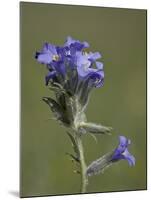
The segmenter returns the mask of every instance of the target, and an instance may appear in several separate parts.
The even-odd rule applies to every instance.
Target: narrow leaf
[[[79,159],[80,155],[79,150],[74,137],[72,134],[67,131],[67,133],[72,143],[73,149],[76,155],[76,159],[80,160]]]
[[[95,134],[106,134],[111,132],[112,128],[110,127],[103,126],[100,124],[91,123],[87,122],[82,122],[79,127],[81,129],[83,129],[87,132]]]
[[[49,97],[43,97],[42,101],[43,100],[46,104],[48,104],[56,119],[60,121],[65,125],[69,125],[70,123],[70,122],[66,116],[65,115],[60,105],[53,99]]]
[[[77,162],[81,162],[79,160],[79,158],[78,158],[72,154],[68,153],[66,153],[67,155],[71,157],[71,158]]]

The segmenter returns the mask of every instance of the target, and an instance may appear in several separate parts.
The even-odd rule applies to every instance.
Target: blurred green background
[[[88,120],[110,126],[114,128],[112,136],[98,136],[98,143],[95,142],[92,137],[86,135],[83,139],[85,151],[86,162],[88,163],[115,148],[118,144],[118,135],[124,135],[133,140],[129,150],[136,158],[136,167],[129,167],[127,162],[121,161],[109,168],[104,173],[97,176],[90,177],[87,192],[101,192],[146,189],[146,10],[107,8],[76,6],[71,6],[20,2],[21,51],[21,169],[20,173],[21,177],[21,196],[53,195],[78,193],[80,188],[80,176],[73,172],[74,166],[65,153],[72,152],[72,147],[64,129],[55,121],[51,120],[52,115],[47,105],[41,101],[43,96],[52,95],[44,83],[44,77],[47,72],[44,66],[37,63],[34,57],[35,51],[40,50],[44,42],[48,42],[59,45],[63,44],[65,38],[69,35],[76,39],[90,42],[90,51],[98,51],[102,53],[102,61],[104,62],[105,78],[105,83],[103,88],[94,90],[91,97],[87,110],[87,114]]]

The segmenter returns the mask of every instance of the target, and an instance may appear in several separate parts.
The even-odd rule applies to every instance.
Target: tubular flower
[[[115,149],[111,159],[112,161],[113,162],[123,159],[128,161],[129,165],[131,166],[135,165],[135,160],[134,156],[130,154],[128,150],[128,146],[129,146],[131,142],[130,140],[123,136],[119,136],[119,144],[117,148]]]

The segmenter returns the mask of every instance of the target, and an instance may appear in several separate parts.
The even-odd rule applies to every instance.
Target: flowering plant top
[[[66,84],[67,77],[70,81],[71,82],[73,78],[74,79],[79,79],[79,81],[83,81],[83,82],[87,81],[92,87],[100,87],[103,85],[104,79],[103,63],[98,61],[97,60],[101,58],[101,54],[98,52],[92,53],[94,52],[86,52],[86,47],[87,49],[90,45],[86,42],[81,42],[70,37],[70,36],[68,37],[67,37],[66,41],[63,46],[57,46],[52,44],[46,43],[44,45],[41,51],[37,52],[35,56],[38,62],[47,66],[48,72],[45,79],[46,79],[46,85],[48,85],[51,81],[60,83],[66,85],[67,83]],[[62,78],[62,83],[60,80],[60,75]],[[70,74],[68,74],[69,72],[70,70]],[[72,89],[74,88],[69,88]]]
[[[112,151],[102,156],[98,159],[93,161],[87,167],[84,156],[84,151],[82,143],[82,136],[89,134],[93,136],[96,140],[96,135],[101,134],[107,134],[111,132],[112,128],[104,126],[100,124],[89,122],[87,120],[85,112],[91,92],[93,88],[101,88],[104,83],[104,76],[103,63],[97,60],[101,58],[101,54],[98,52],[88,52],[89,44],[86,42],[81,42],[72,38],[68,36],[65,42],[62,46],[57,46],[49,43],[45,43],[41,51],[36,52],[35,57],[38,62],[46,66],[48,72],[45,78],[45,84],[50,90],[54,92],[55,98],[47,97],[43,97],[43,101],[49,106],[56,120],[67,129],[67,133],[71,141],[74,150],[74,154],[68,153],[71,158],[80,165],[80,169],[76,170],[76,172],[81,174],[81,191],[82,193],[86,192],[86,187],[88,183],[88,177],[103,172],[107,168],[113,164],[121,160],[127,160],[130,166],[135,166],[135,159],[133,155],[129,153],[128,148],[130,144],[130,139],[128,139],[124,136],[119,136],[119,145]]]

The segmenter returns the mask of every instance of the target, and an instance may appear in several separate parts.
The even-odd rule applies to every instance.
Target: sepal
[[[98,159],[92,162],[87,168],[86,172],[87,176],[98,175],[96,174],[103,173],[105,169],[106,169],[113,164],[111,160],[112,156],[113,153],[109,153],[107,154],[106,154]]]

